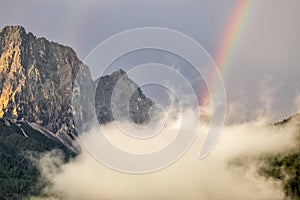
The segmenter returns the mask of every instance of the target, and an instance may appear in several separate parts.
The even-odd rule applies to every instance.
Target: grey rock
[[[78,71],[85,72],[82,76],[85,78],[85,87],[92,88],[94,85],[87,67],[79,60],[74,51],[70,47],[64,46],[54,42],[50,42],[44,38],[37,38],[31,33],[27,33],[23,27],[19,26],[8,26],[0,30],[0,118],[3,117],[37,123],[39,125],[46,128],[54,133],[58,133],[63,132],[70,136],[76,133],[72,116],[72,90],[74,85],[74,81]],[[89,120],[87,113],[83,108],[81,116],[83,121]],[[84,109],[91,110],[87,107],[91,105],[87,101],[87,105],[82,105]],[[79,90],[85,90],[85,88],[79,88]]]
[[[98,122],[101,124],[105,124],[110,122],[114,120],[126,120],[131,121],[137,124],[141,124],[148,123],[150,120],[149,110],[155,105],[153,101],[145,96],[139,86],[127,76],[127,74],[121,68],[110,75],[104,76],[99,78],[96,89],[95,102],[95,107],[97,115]],[[113,108],[115,112],[112,111]]]
[[[100,77],[98,81],[93,81],[88,67],[81,62],[72,48],[48,41],[46,38],[38,38],[31,33],[27,33],[23,27],[19,26],[8,26],[0,30],[0,117],[17,121],[24,121],[45,128],[69,144],[74,138],[78,132],[84,131],[90,128],[92,120],[96,113],[99,124],[105,124],[115,120],[112,111],[111,106],[115,107],[118,120],[124,120],[131,119],[134,123],[141,124],[146,123],[150,121],[149,110],[154,106],[154,102],[145,96],[137,84],[130,79],[123,70],[119,70],[113,73],[109,76]],[[115,100],[111,100],[115,88]]]

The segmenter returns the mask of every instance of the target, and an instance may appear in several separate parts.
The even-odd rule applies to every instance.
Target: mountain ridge
[[[30,32],[28,34],[22,26],[7,26],[0,30],[0,144],[0,184],[0,199],[20,199],[39,194],[43,186],[35,187],[38,180],[39,172],[30,160],[26,159],[25,151],[47,152],[56,148],[60,149],[67,155],[66,160],[78,155],[78,149],[73,145],[73,141],[76,136],[76,132],[73,119],[72,94],[75,89],[80,95],[90,91],[95,92],[95,97],[80,100],[75,106],[79,122],[86,123],[91,119],[91,114],[96,106],[98,120],[100,124],[105,124],[114,120],[111,109],[112,103],[115,107],[119,102],[110,102],[115,85],[120,81],[121,87],[117,89],[129,94],[133,94],[129,108],[130,116],[135,123],[139,124],[149,121],[149,110],[155,103],[144,95],[138,85],[128,78],[125,71],[119,70],[109,75],[101,77],[95,83],[91,77],[88,67],[82,63],[72,48],[54,42],[50,42],[45,38],[38,38]],[[299,199],[300,193],[300,172],[299,151],[286,155],[276,155],[268,158],[268,169],[265,169],[265,175],[280,180],[287,174],[289,179],[285,186],[286,195]],[[274,125],[287,125],[296,122],[300,124],[300,113]],[[126,102],[120,102],[123,110]],[[78,73],[82,79],[76,80]],[[105,115],[102,108],[107,108]]]
[[[119,69],[109,75],[103,76],[98,79],[97,84],[95,98],[95,106],[98,122],[101,124],[105,124],[113,121],[117,116],[117,120],[128,120],[136,124],[145,124],[150,122],[151,118],[149,114],[151,107],[153,110],[155,104],[153,101],[145,96],[139,86],[127,76],[126,72],[121,69]],[[113,113],[113,108],[115,108]]]
[[[55,42],[50,42],[44,38],[38,38],[31,33],[26,33],[25,29],[21,26],[7,26],[0,30],[0,117],[6,117],[30,122],[34,122],[54,133],[65,132],[71,137],[71,135],[77,135],[73,124],[71,103],[74,81],[77,75],[78,71],[83,70],[88,71],[86,66],[81,62],[72,48],[61,45]],[[90,74],[86,73],[84,77],[89,84],[87,87],[94,87]]]
[[[0,166],[0,199],[20,199],[39,194],[44,186],[39,183],[39,171],[32,161],[26,157],[28,151],[34,151],[40,153],[46,152],[59,148],[65,155],[67,160],[79,154],[81,149],[74,143],[78,133],[78,127],[84,130],[88,130],[95,108],[95,102],[101,105],[101,98],[106,100],[104,106],[109,107],[113,86],[121,77],[113,75],[98,78],[103,80],[108,78],[107,82],[102,81],[103,85],[93,81],[88,67],[82,63],[72,48],[34,36],[31,32],[27,33],[23,26],[7,26],[0,30],[0,144],[0,155],[1,159]],[[155,104],[145,96],[137,85],[127,77],[126,81],[122,82],[125,89],[130,89],[129,94],[137,89],[138,93],[133,99],[135,103],[139,97],[151,105]],[[99,120],[100,124],[111,122],[114,118],[105,121]],[[102,93],[101,89],[109,89],[108,93]],[[141,122],[149,117],[147,113]],[[98,85],[98,94],[95,90]],[[75,121],[78,122],[75,128]],[[123,75],[127,73],[122,71]]]

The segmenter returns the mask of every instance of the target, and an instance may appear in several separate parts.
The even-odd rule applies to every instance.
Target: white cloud
[[[223,135],[212,153],[206,158],[202,160],[198,159],[201,144],[207,126],[203,123],[197,134],[197,138],[190,149],[176,162],[172,165],[168,167],[153,173],[135,175],[116,171],[109,168],[99,163],[85,150],[76,159],[69,163],[64,165],[60,165],[57,171],[49,171],[48,160],[49,156],[41,160],[40,164],[43,174],[51,183],[44,192],[48,194],[55,194],[58,198],[70,200],[83,199],[178,199],[205,199],[210,200],[227,199],[238,200],[243,199],[247,200],[268,199],[282,199],[284,195],[282,188],[279,182],[259,176],[257,172],[260,163],[255,158],[266,154],[287,151],[295,146],[295,138],[293,127],[280,128],[271,126],[264,123],[252,122],[225,126]],[[125,140],[117,126],[113,124],[105,126],[106,132],[118,147],[125,149],[138,150],[148,145],[147,150],[160,148],[159,144],[152,146],[146,143],[142,145]],[[179,121],[171,120],[162,132],[166,133],[159,137],[160,144],[170,140],[170,135],[175,132],[174,128],[180,126]],[[246,162],[241,166],[230,165],[235,159],[239,159]],[[157,143],[154,138],[152,142]],[[54,155],[52,159],[57,159]]]

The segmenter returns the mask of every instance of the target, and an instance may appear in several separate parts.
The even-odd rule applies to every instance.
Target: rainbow
[[[251,0],[240,0],[234,9],[234,11],[232,17],[230,17],[230,20],[227,26],[229,28],[227,28],[219,49],[216,55],[214,60],[220,71],[221,73],[227,65],[229,65],[231,58],[234,53],[240,38],[240,36],[243,30],[246,23],[246,20],[250,10],[253,1]]]
[[[213,70],[208,80],[211,84],[215,84],[214,87],[215,89],[217,86],[219,75],[224,76],[224,71],[229,65],[235,52],[239,42],[239,40],[244,29],[244,27],[248,18],[249,13],[251,9],[253,2],[252,0],[239,0],[233,10],[233,13],[229,21],[223,38],[215,56],[213,56],[215,63],[219,71]],[[210,96],[209,92],[207,89],[202,97],[206,98]],[[203,101],[208,100],[206,99],[202,99]],[[212,92],[214,91],[209,91]]]

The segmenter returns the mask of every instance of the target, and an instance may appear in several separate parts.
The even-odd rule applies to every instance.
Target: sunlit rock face
[[[134,123],[141,124],[146,123],[150,121],[149,110],[154,107],[154,102],[145,96],[142,91],[135,82],[131,80],[123,70],[118,70],[110,75],[100,77],[96,83],[91,79],[91,75],[88,67],[81,62],[72,49],[54,42],[51,42],[44,38],[38,38],[31,33],[27,33],[23,27],[19,26],[8,26],[0,30],[0,118],[7,118],[35,123],[40,126],[45,128],[53,133],[62,136],[65,134],[71,138],[78,133],[77,131],[81,128],[80,132],[89,128],[89,124],[95,113],[95,107],[99,124],[105,124],[115,120],[110,106],[118,108],[118,119],[131,119]],[[111,100],[114,88],[116,91],[116,101]],[[124,98],[128,96],[129,102]],[[119,87],[115,87],[119,81]]]
[[[77,57],[75,52],[69,47],[64,46],[54,42],[50,42],[44,38],[37,38],[31,33],[27,33],[23,27],[19,26],[8,26],[0,30],[0,118],[5,117],[31,122],[35,122],[40,125],[55,133],[63,132],[69,135],[75,133],[72,115],[72,108],[71,104],[74,81],[79,70],[83,73],[85,85],[84,87],[93,88],[94,84],[92,80],[88,69]],[[81,106],[85,108],[80,110],[78,116],[82,116],[82,120],[89,120],[88,113],[90,113],[92,102],[85,102],[88,104]],[[79,88],[80,92],[86,88]]]
[[[95,105],[97,116],[98,122],[101,124],[105,124],[110,122],[114,120],[128,120],[133,122],[137,124],[142,124],[147,123],[151,120],[149,113],[151,108],[155,109],[155,105],[153,101],[145,96],[139,86],[127,76],[126,72],[120,69],[110,75],[104,76],[99,78],[97,85],[95,99]],[[114,112],[111,110],[114,109]]]

